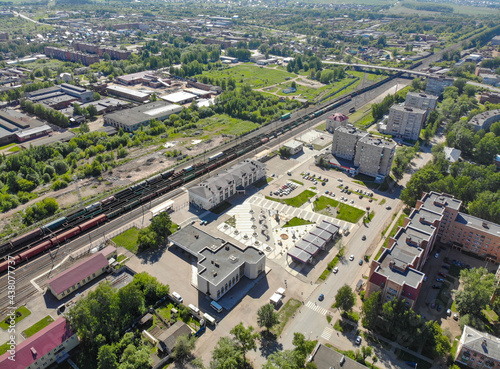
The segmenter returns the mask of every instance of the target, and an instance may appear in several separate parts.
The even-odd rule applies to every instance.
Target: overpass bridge
[[[403,73],[407,73],[408,75],[412,75],[420,77],[427,77],[431,74],[429,73],[416,71],[414,70],[398,68],[388,67],[376,65],[362,64],[351,64],[343,62],[323,61],[321,63],[328,64],[347,66],[355,67],[357,69],[376,69],[385,71],[389,71],[397,73],[401,72]]]

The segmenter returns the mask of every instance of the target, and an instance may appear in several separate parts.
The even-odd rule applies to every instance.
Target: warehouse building
[[[144,71],[126,75],[117,77],[116,81],[125,85],[135,85],[140,84],[147,83],[155,78],[154,73],[153,71],[149,70],[148,71]]]
[[[41,103],[54,109],[62,109],[68,107],[72,102],[77,101],[83,103],[89,102],[93,100],[93,92],[84,88],[66,83],[61,83],[63,84],[30,92],[26,92],[26,98],[35,103]]]
[[[68,352],[79,345],[79,340],[77,334],[72,331],[69,323],[64,317],[60,317],[38,332],[15,346],[15,360],[11,360],[11,353],[7,352],[0,357],[0,367],[3,369],[35,369],[48,367],[55,363],[60,364],[69,358]]]
[[[146,93],[138,91],[125,87],[115,85],[111,85],[106,88],[108,94],[122,97],[131,100],[139,102],[145,102],[150,99],[151,93]]]
[[[406,140],[414,141],[418,140],[422,128],[428,111],[421,109],[398,105],[393,105],[390,110],[385,133],[402,138]]]
[[[22,142],[27,134],[29,136],[32,134],[28,133],[23,134],[20,132],[27,132],[34,129],[36,130],[40,127],[44,126],[42,122],[30,118],[22,113],[12,110],[0,110],[0,145],[5,145],[17,141]],[[21,136],[22,140],[18,141]]]
[[[245,188],[266,176],[266,165],[256,160],[246,159],[228,169],[222,171],[196,186],[191,187],[188,191],[190,204],[201,209],[209,210],[222,203],[237,193],[245,193]]]
[[[105,272],[109,264],[109,260],[116,257],[116,248],[112,246],[109,246],[94,254],[93,255],[54,277],[47,282],[47,287],[56,298],[60,300],[66,297],[86,284],[98,277]]]
[[[104,116],[104,123],[115,127],[118,129],[122,128],[125,132],[132,132],[140,127],[140,126],[148,124],[153,119],[162,121],[167,119],[170,115],[179,113],[183,108],[182,106],[170,104],[163,101],[158,101],[150,103],[138,107],[127,109],[112,113]]]
[[[183,105],[191,102],[197,98],[197,95],[190,93],[182,91],[178,92],[176,92],[171,94],[160,96],[161,99],[170,103]]]
[[[191,225],[188,225],[167,238],[171,243],[197,258],[197,266],[198,270],[197,281],[197,287],[199,291],[205,294],[214,300],[218,300],[222,297],[244,277],[251,279],[256,279],[261,273],[265,271],[266,257],[263,252],[252,246],[248,247],[243,250],[232,244],[221,239],[212,236]]]

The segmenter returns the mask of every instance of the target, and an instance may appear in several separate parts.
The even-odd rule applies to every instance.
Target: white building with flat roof
[[[161,99],[165,101],[169,102],[173,104],[179,104],[181,105],[186,104],[191,102],[197,98],[197,95],[188,92],[180,91],[181,92],[176,92],[171,94],[160,96]]]

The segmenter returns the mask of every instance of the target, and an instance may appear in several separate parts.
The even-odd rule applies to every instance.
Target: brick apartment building
[[[383,303],[395,297],[405,299],[407,306],[412,307],[418,298],[425,275],[421,270],[434,246],[437,240],[455,249],[467,251],[478,255],[491,262],[500,263],[500,225],[459,212],[462,202],[450,195],[431,192],[423,195],[397,232],[395,236],[389,239],[388,248],[384,250],[379,258],[371,263],[366,293],[368,297],[373,291],[382,291]]]
[[[123,50],[117,49],[110,47],[91,44],[80,42],[74,42],[73,46],[75,50],[86,53],[95,54],[102,58],[104,54],[108,54],[112,60],[125,60],[131,55],[131,51],[127,50]]]
[[[69,50],[55,47],[45,46],[44,51],[45,55],[51,58],[54,58],[59,60],[75,62],[79,62],[87,66],[99,62],[99,56],[97,55],[83,53],[76,51]]]

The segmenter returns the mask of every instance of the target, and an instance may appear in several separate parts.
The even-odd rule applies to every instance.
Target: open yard
[[[24,306],[19,307],[15,312],[16,316],[15,321],[17,323],[21,321],[25,318],[31,314],[31,311]],[[4,317],[4,318],[0,323],[0,328],[7,331],[9,327],[10,323],[10,317]]]
[[[138,252],[138,242],[139,228],[133,227],[126,231],[112,238],[112,240],[117,246],[121,246],[134,253]]]
[[[288,227],[293,227],[305,225],[314,224],[314,222],[309,221],[299,218],[295,217],[291,219],[283,226],[283,228]]]
[[[302,303],[295,299],[290,299],[281,309],[279,313],[279,322],[273,329],[273,331],[277,336],[281,334],[285,326],[288,321],[295,313],[301,305]]]
[[[23,334],[26,338],[30,337],[44,328],[54,321],[54,319],[49,315],[48,315],[24,331],[23,330]]]
[[[334,215],[337,219],[342,220],[353,223],[357,223],[365,214],[365,211],[349,205],[343,203],[339,203],[338,201],[324,196],[320,196],[314,203],[314,207],[315,211],[327,215]],[[331,208],[337,208],[337,212],[336,215],[327,210],[325,213],[325,210],[329,205],[331,210]]]
[[[282,203],[291,206],[295,207],[299,207],[306,203],[309,199],[316,195],[316,193],[312,191],[308,190],[306,190],[301,193],[295,197],[291,198],[284,199],[274,198],[266,195],[266,199]]]
[[[197,122],[197,129],[201,129],[205,132],[199,139],[208,139],[214,136],[223,134],[227,135],[231,135],[238,136],[242,134],[250,131],[258,127],[259,124],[248,121],[232,118],[226,115],[217,114],[208,118],[202,119]]]

